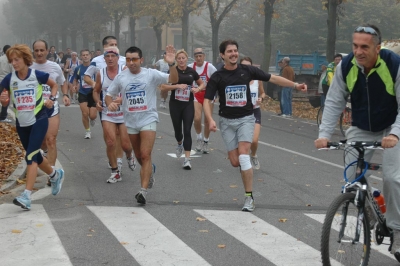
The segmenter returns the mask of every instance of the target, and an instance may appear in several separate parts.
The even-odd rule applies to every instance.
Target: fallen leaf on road
[[[87,234],[87,237],[92,237],[92,234]]]
[[[22,231],[20,230],[14,229],[10,232],[17,234],[22,233]]]
[[[223,249],[224,248],[227,246],[223,244],[219,244],[218,247],[219,248]]]
[[[266,233],[262,233],[262,235],[269,235]]]
[[[233,201],[237,201],[238,199],[237,198],[233,198]]]
[[[18,179],[15,181],[19,184],[25,184],[26,182],[26,181]]]
[[[208,189],[207,194],[209,194],[213,192],[213,190],[212,189]]]
[[[306,206],[311,207],[309,206],[313,206],[310,204],[306,204]]]
[[[181,201],[173,201],[174,204],[177,204]]]
[[[126,245],[130,243],[127,242],[119,242],[123,245]]]
[[[256,223],[258,221],[252,221],[252,223]]]
[[[36,227],[43,227],[45,225],[41,224],[36,224]]]
[[[90,232],[95,232],[95,230],[93,229],[89,229]]]
[[[279,222],[284,223],[288,220],[285,218],[281,218],[280,217]]]
[[[261,179],[256,179],[261,182],[261,181],[265,181],[264,180],[260,178]]]
[[[307,184],[305,185],[309,187],[310,185],[311,184]]]
[[[207,230],[199,230],[199,232],[206,233],[210,232]]]
[[[196,220],[197,221],[206,221],[206,219],[201,217],[197,217]]]
[[[237,188],[239,186],[235,185],[230,185],[230,188]]]
[[[326,187],[330,187],[332,185],[325,185]]]

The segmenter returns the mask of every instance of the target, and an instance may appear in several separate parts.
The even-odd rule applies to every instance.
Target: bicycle
[[[342,194],[335,198],[329,207],[323,224],[321,238],[321,256],[323,265],[331,266],[331,261],[335,263],[338,261],[344,265],[360,265],[365,266],[369,263],[371,244],[371,230],[370,226],[371,220],[375,219],[376,222],[373,227],[373,239],[376,245],[381,245],[385,237],[389,237],[390,241],[389,252],[392,246],[393,239],[391,230],[386,225],[386,220],[372,194],[370,185],[364,175],[367,170],[378,170],[381,165],[366,162],[363,157],[366,149],[381,149],[381,142],[368,142],[356,141],[348,143],[345,141],[336,142],[328,142],[328,148],[323,149],[336,150],[343,149],[348,152],[358,151],[358,159],[346,166],[344,172],[344,179],[346,183],[342,188]],[[348,168],[356,166],[356,176],[351,182],[347,177],[346,172]]]
[[[339,124],[340,130],[343,136],[345,136],[345,133],[347,129],[351,126],[351,116],[352,118],[351,112],[351,108],[349,103],[348,103],[342,113],[339,119]],[[324,108],[324,106],[321,106],[318,111],[317,114],[317,123],[318,127],[319,127],[322,121],[322,117]]]

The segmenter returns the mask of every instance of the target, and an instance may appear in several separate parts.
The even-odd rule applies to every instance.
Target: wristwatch
[[[69,98],[71,97],[67,94],[63,94],[63,96],[67,96],[65,97]]]
[[[171,64],[168,63],[168,66],[171,67],[175,66],[176,62],[175,64],[175,61]]]
[[[56,98],[55,97],[51,95],[49,98],[49,100],[54,101],[52,102],[56,101]]]

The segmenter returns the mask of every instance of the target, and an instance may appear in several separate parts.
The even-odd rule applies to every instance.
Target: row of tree
[[[129,18],[130,44],[136,44],[136,22],[143,17],[150,17],[150,26],[154,30],[157,47],[156,54],[160,54],[162,29],[165,24],[180,23],[182,27],[182,48],[188,51],[189,15],[200,15],[210,22],[210,28],[196,30],[195,35],[203,43],[210,44],[214,61],[218,55],[218,44],[223,39],[233,37],[243,44],[242,52],[253,57],[267,70],[272,52],[278,49],[286,53],[309,53],[316,50],[325,51],[328,61],[332,59],[335,51],[349,51],[351,33],[356,26],[367,21],[380,25],[384,38],[400,38],[400,32],[396,26],[400,18],[400,0],[387,0],[383,1],[369,0],[243,0],[79,0],[8,0],[3,7],[3,13],[14,34],[27,43],[32,39],[47,35],[51,43],[57,43],[60,38],[64,51],[69,36],[72,49],[76,50],[77,36],[81,35],[84,47],[89,47],[89,42],[94,42],[96,47],[101,47],[99,42],[107,31],[107,27],[112,23],[114,36],[120,37],[120,24],[122,19]]]

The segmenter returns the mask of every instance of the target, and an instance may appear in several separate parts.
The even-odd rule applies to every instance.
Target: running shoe
[[[90,131],[86,131],[85,136],[84,138],[87,139],[91,139],[91,132]]]
[[[94,120],[90,120],[90,126],[93,127],[95,126],[96,122],[95,118]]]
[[[108,163],[108,168],[111,169],[112,167],[109,161]]]
[[[135,170],[136,166],[136,162],[135,158],[133,154],[133,153],[132,151],[131,156],[130,158],[127,158],[128,163],[128,167],[133,171]],[[122,166],[122,161],[121,163],[121,168]]]
[[[185,158],[184,162],[183,163],[183,168],[186,170],[191,170],[191,165],[190,160],[189,158]]]
[[[142,191],[139,191],[135,196],[135,197],[137,201],[137,203],[144,204],[146,204],[146,200],[145,195]]]
[[[183,153],[183,142],[182,144],[178,144],[176,150],[176,154],[177,158],[181,158],[181,157]]]
[[[202,148],[203,154],[209,154],[210,151],[208,146],[208,142],[204,141],[203,144]]]
[[[25,192],[26,191],[22,192],[20,196],[16,197],[13,201],[14,204],[21,207],[22,208],[26,210],[30,210],[31,208],[31,200]]]
[[[155,164],[152,164],[152,172],[148,185],[148,189],[151,189],[153,186],[155,182],[155,180],[154,176],[156,171],[156,167]]]
[[[52,178],[50,178],[52,193],[54,195],[58,195],[61,190],[63,179],[64,174],[64,170],[62,169],[57,169],[56,172],[56,176]],[[57,178],[57,179],[54,178],[58,177]]]
[[[160,108],[166,109],[166,105],[165,101],[161,101],[160,106]]]
[[[122,158],[117,158],[117,164],[118,170],[120,174],[121,177],[122,175],[122,166],[123,162],[122,164]]]
[[[111,173],[111,174],[110,178],[107,181],[107,183],[114,183],[118,182],[123,180],[122,179],[119,172],[120,171]]]
[[[250,196],[246,196],[245,198],[245,202],[243,207],[242,210],[243,211],[250,212],[254,211],[255,207],[254,199]]]
[[[202,139],[197,139],[197,144],[195,148],[197,152],[201,152],[202,151],[203,141]]]
[[[10,123],[13,121],[10,119],[7,118],[0,120],[0,124],[1,122],[6,123]]]
[[[257,155],[255,156],[251,156],[251,162],[253,166],[253,169],[257,169],[256,170],[260,169],[260,163],[259,163]]]

